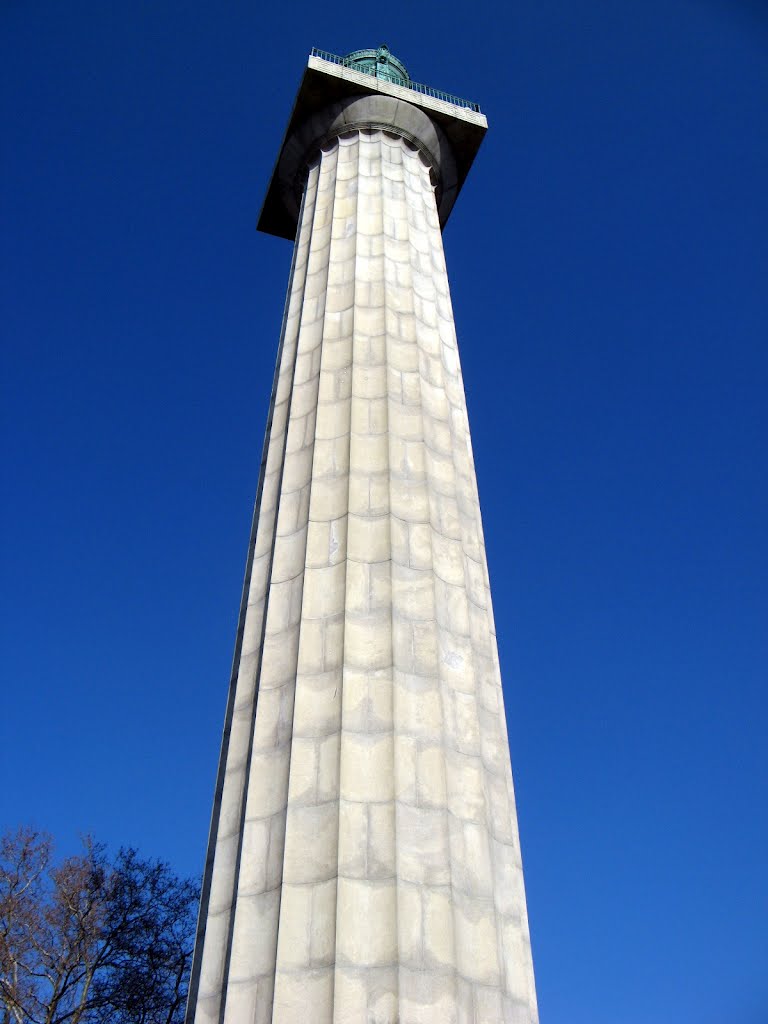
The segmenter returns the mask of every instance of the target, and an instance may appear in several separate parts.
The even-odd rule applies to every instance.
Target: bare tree
[[[165,862],[143,860],[134,849],[121,849],[111,861],[104,847],[86,838],[81,853],[54,864],[51,837],[25,826],[0,838],[0,1024],[181,1024],[193,944],[198,891],[191,881],[178,879]]]

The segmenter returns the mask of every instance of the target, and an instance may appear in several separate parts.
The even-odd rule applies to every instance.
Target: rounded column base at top
[[[277,170],[281,195],[286,208],[298,219],[308,168],[322,147],[348,132],[366,129],[379,129],[403,138],[417,148],[430,168],[431,178],[435,187],[437,208],[441,226],[446,222],[458,193],[458,177],[455,159],[450,144],[441,128],[420,108],[393,97],[379,94],[353,97],[333,104],[309,117],[286,142]]]

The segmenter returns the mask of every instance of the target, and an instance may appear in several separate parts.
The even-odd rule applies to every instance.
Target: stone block
[[[398,879],[416,886],[449,886],[451,881],[451,875],[447,812],[443,809],[430,808],[398,802],[396,806],[396,834],[398,838]]]
[[[260,976],[274,971],[275,963],[280,902],[280,891],[279,889],[255,895],[239,895],[235,912],[229,971],[230,983],[253,981]]]
[[[454,900],[455,930],[457,966],[463,977],[476,983],[497,987],[501,985],[500,961],[497,937],[496,919],[492,901],[471,900],[457,893]]]
[[[307,1008],[312,1007],[312,1019],[318,1022],[332,1020],[334,999],[334,972],[332,968],[316,968],[310,970],[294,971],[278,970],[275,983],[274,1002],[274,1009],[270,1016],[272,1020],[284,1020],[286,1024],[308,1022]],[[241,1020],[249,1019],[242,1016]]]
[[[393,758],[393,739],[391,734],[370,735],[346,733],[342,739],[341,757],[340,792],[345,799],[360,801],[389,801],[394,797]]]
[[[363,967],[385,966],[394,963],[397,957],[397,903],[395,881],[372,882],[340,877],[338,883],[337,928],[337,955],[339,964]]]

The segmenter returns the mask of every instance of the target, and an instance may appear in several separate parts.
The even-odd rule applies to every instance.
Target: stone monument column
[[[443,1024],[538,1021],[510,761],[479,503],[441,232],[486,127],[484,115],[456,98],[418,92],[400,63],[383,48],[339,58],[311,56],[259,226],[296,239],[250,545],[212,822],[187,1017],[188,1024]]]

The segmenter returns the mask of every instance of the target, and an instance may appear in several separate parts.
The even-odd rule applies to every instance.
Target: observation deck
[[[297,135],[313,118],[335,105],[340,109],[352,99],[363,96],[387,96],[423,111],[434,122],[449,146],[455,165],[455,179],[450,183],[451,199],[440,218],[443,224],[465,180],[487,130],[487,121],[478,104],[450,93],[413,81],[402,62],[392,55],[385,45],[375,49],[357,50],[343,57],[313,47],[303,75],[257,225],[258,230],[291,240],[295,238],[297,224],[295,203],[285,201],[285,183],[281,180],[280,167],[284,154],[289,153]]]

